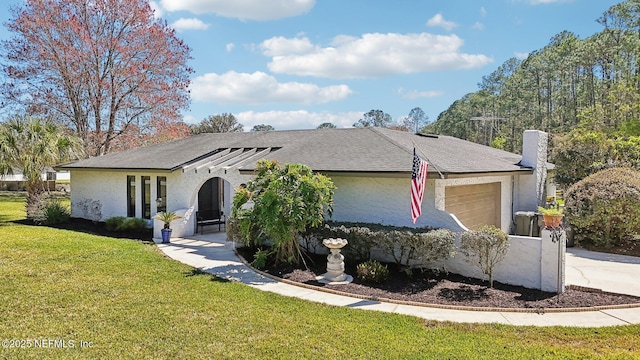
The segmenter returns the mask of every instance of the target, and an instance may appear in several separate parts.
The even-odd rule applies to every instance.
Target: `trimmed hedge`
[[[330,222],[323,227],[310,230],[305,236],[307,247],[313,244],[321,243],[323,238],[343,238],[348,241],[348,245],[342,249],[342,253],[347,261],[359,263],[370,259],[372,250],[377,250],[392,259],[400,266],[411,268],[431,268],[436,262],[452,257],[455,253],[455,233],[445,229],[399,227],[376,224],[350,223],[342,223]]]
[[[597,246],[613,247],[621,245],[629,237],[640,232],[640,172],[630,168],[612,168],[603,170],[589,176],[570,187],[565,196],[565,211],[567,219],[575,231],[575,237],[577,241],[587,241]]]

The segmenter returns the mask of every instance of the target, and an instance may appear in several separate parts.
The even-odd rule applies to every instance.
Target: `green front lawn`
[[[600,356],[607,358],[640,358],[640,326],[630,326],[592,329],[515,327],[500,325],[455,324],[421,320],[413,317],[323,305],[263,292],[238,283],[222,281],[167,258],[154,246],[130,240],[110,238],[51,228],[22,225],[9,222],[25,218],[20,198],[2,193],[0,197],[0,341],[0,358],[193,359],[358,359],[419,359],[586,358]],[[13,339],[25,341],[21,344],[32,348],[11,349],[4,347]],[[60,348],[48,340],[64,340],[68,348]],[[81,341],[92,344],[81,348]]]

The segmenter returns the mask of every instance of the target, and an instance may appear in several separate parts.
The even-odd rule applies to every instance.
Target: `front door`
[[[216,210],[220,211],[220,198],[223,193],[221,187],[224,182],[217,177],[208,180],[203,184],[198,193],[198,211],[211,210]]]

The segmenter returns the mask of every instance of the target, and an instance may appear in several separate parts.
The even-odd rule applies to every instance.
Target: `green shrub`
[[[356,270],[357,274],[357,278],[364,282],[383,283],[388,279],[389,275],[389,271],[386,265],[384,265],[379,262],[375,260],[369,260],[365,262],[358,265]]]
[[[33,201],[27,205],[27,210],[28,218],[38,225],[50,225],[62,223],[68,221],[70,217],[70,209],[60,200],[51,196],[51,194],[47,192],[42,192],[33,197]]]
[[[382,251],[383,254],[391,256],[399,267],[403,265],[408,265],[414,259],[415,249],[415,243],[418,238],[411,231],[391,230],[392,231],[377,232],[376,243],[377,248]]]
[[[606,134],[600,132],[578,128],[573,130],[564,136],[558,136],[554,138],[554,142],[553,151],[551,155],[551,160],[556,166],[554,178],[557,183],[563,187],[569,186],[600,170],[608,166],[608,159],[610,159],[611,149],[611,143]]]
[[[416,258],[422,266],[426,266],[435,262],[445,260],[454,256],[457,250],[455,243],[456,235],[453,231],[446,229],[437,229],[424,233],[416,234],[419,238],[416,248]]]
[[[124,222],[126,218],[122,216],[115,216],[117,217],[112,217],[105,220],[105,224],[107,229],[111,231],[116,231]]]
[[[628,136],[624,134],[608,134],[603,132],[591,130],[585,127],[579,127],[565,135],[554,137],[554,143],[551,161],[556,164],[555,181],[562,187],[568,187],[589,176],[607,168],[622,167],[628,167],[640,170],[640,136]]]
[[[144,219],[139,218],[128,217],[124,221],[117,229],[117,231],[128,232],[140,232],[145,231],[148,227],[148,221]]]
[[[369,260],[372,246],[375,244],[376,234],[368,228],[363,226],[350,226],[348,227],[344,225],[334,226],[327,225],[321,228],[315,229],[317,238],[321,245],[322,239],[331,238],[342,238],[348,240],[348,245],[341,249],[341,252],[345,258],[345,261],[353,263],[358,263],[364,261]]]
[[[123,232],[142,232],[148,229],[148,221],[144,219],[138,218],[117,216],[105,220],[105,224],[107,229],[112,231]]]
[[[251,211],[243,210],[234,211],[234,215],[227,219],[226,226],[226,233],[228,239],[239,243],[251,249],[257,249],[265,244],[266,240],[264,233],[261,233],[254,218],[254,215]]]
[[[577,241],[589,241],[595,245],[608,247],[621,245],[629,236],[640,233],[640,172],[629,168],[611,168],[592,174],[569,188],[565,195],[565,211],[567,219],[575,231],[575,237]]]
[[[362,262],[370,259],[372,249],[376,248],[382,251],[385,255],[398,257],[398,263],[404,263],[406,257],[406,246],[403,249],[392,252],[396,247],[395,241],[401,241],[419,234],[423,234],[432,230],[432,228],[417,228],[390,226],[386,225],[367,223],[331,222],[327,222],[323,227],[313,228],[305,235],[306,242],[309,247],[312,242],[307,239],[315,238],[321,244],[322,239],[329,238],[343,238],[348,241],[348,245],[341,250],[346,262],[357,263]],[[405,246],[407,241],[404,242]]]
[[[446,229],[439,229],[426,232],[420,232],[416,233],[409,231],[404,231],[396,230],[385,232],[378,232],[376,239],[379,247],[385,255],[390,255],[399,266],[405,266],[409,268],[429,268],[434,262],[452,257],[455,253],[455,233]]]
[[[254,259],[252,263],[251,263],[254,268],[259,269],[264,269],[267,264],[270,253],[269,251],[262,249],[258,249],[254,255]]]
[[[263,159],[257,162],[255,178],[247,183],[245,188],[237,189],[232,202],[231,218],[238,223],[238,232],[244,243],[250,243],[253,233],[265,234],[271,243],[274,250],[276,263],[299,264],[302,259],[302,253],[300,243],[300,238],[309,228],[321,226],[326,212],[331,215],[333,203],[333,196],[335,187],[329,178],[321,174],[313,172],[308,166],[300,164],[289,164],[279,165],[276,161]]]
[[[58,200],[51,200],[46,202],[43,211],[43,224],[48,225],[57,224],[67,222],[70,218],[70,211],[69,207],[64,205],[63,203]]]
[[[509,236],[504,232],[492,225],[483,225],[478,230],[466,231],[461,235],[461,251],[469,258],[470,262],[481,270],[484,274],[489,276],[490,287],[493,287],[493,273],[496,265],[503,260],[507,253],[509,248]]]

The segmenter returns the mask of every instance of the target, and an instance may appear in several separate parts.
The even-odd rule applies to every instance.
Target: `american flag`
[[[415,147],[414,149],[412,173],[411,186],[411,214],[414,225],[421,214],[421,206],[424,193],[428,167],[428,163],[424,161],[416,154]]]

